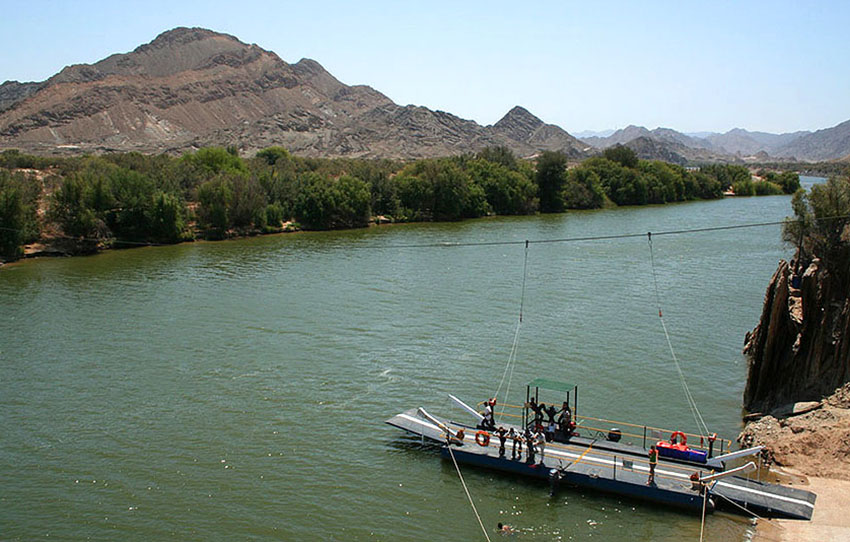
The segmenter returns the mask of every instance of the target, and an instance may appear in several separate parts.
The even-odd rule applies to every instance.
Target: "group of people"
[[[556,432],[560,432],[566,438],[572,434],[575,428],[575,423],[572,418],[572,414],[567,401],[563,402],[561,409],[557,409],[554,405],[547,405],[543,403],[537,403],[533,396],[526,405],[533,413],[533,426],[535,430],[544,432],[546,441],[550,442],[555,439]],[[544,425],[544,418],[546,418],[546,422]]]
[[[506,455],[506,443],[509,438],[512,443],[512,460],[522,460],[523,446],[525,444],[526,460],[527,463],[534,463],[537,455],[539,454],[540,458],[539,464],[543,465],[546,438],[542,432],[527,429],[523,432],[518,431],[513,428],[507,430],[501,426],[494,432],[499,439],[499,457],[503,459]]]

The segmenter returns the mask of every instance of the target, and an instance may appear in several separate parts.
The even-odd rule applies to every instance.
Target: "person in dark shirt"
[[[557,415],[557,411],[554,405],[549,405],[546,409],[545,411],[547,415],[549,424],[554,424],[555,422],[555,416]]]
[[[499,458],[504,458],[505,454],[505,449],[506,435],[507,433],[504,427],[500,426],[497,431],[497,434],[500,442],[499,453]]]

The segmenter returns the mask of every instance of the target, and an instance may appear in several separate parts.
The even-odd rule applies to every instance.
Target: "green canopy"
[[[537,378],[528,383],[528,388],[540,388],[555,391],[567,392],[572,391],[575,387],[575,385],[544,378]]]

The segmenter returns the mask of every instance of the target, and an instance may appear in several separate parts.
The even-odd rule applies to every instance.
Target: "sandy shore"
[[[809,477],[809,485],[805,488],[817,494],[817,499],[811,521],[789,520],[759,520],[753,540],[759,542],[842,542],[850,541],[850,492],[850,481],[839,480],[828,478]]]

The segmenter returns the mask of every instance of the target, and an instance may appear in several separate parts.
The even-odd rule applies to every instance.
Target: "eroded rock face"
[[[750,411],[767,411],[781,404],[798,401],[819,400],[850,379],[850,300],[847,284],[841,284],[823,267],[818,259],[814,259],[803,272],[793,269],[786,261],[781,261],[768,286],[760,322],[752,332],[747,334],[744,350],[749,359],[747,383],[744,394],[744,407]]]

